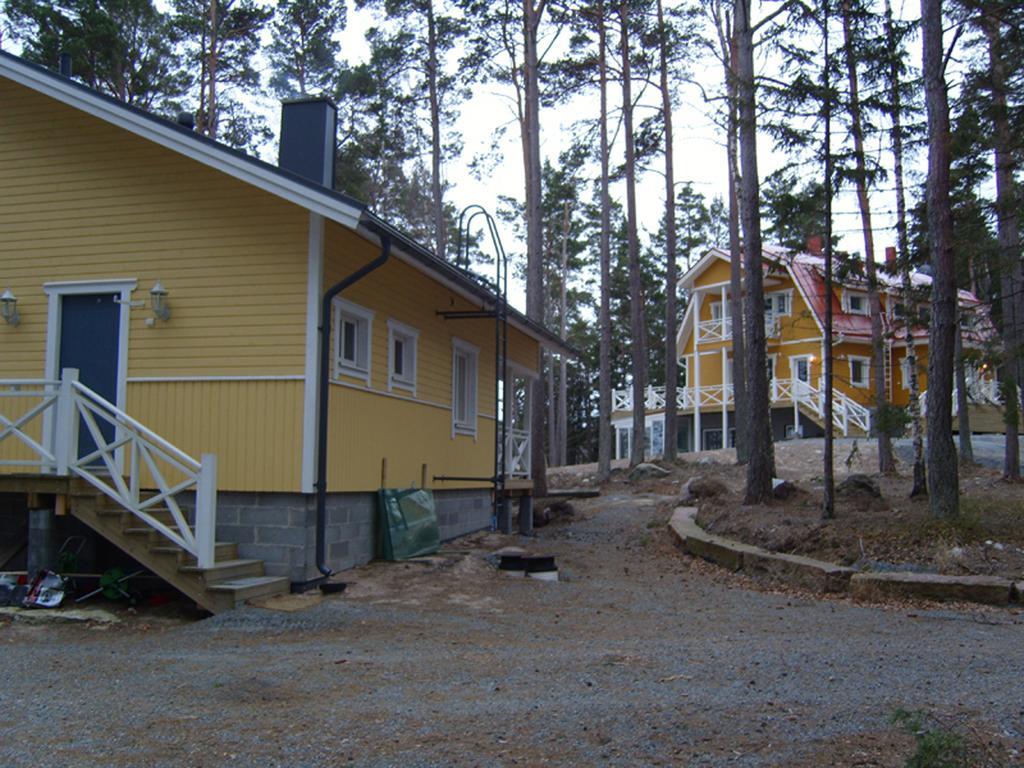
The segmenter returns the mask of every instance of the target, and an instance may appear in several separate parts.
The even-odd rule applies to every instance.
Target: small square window
[[[372,326],[373,312],[357,305],[339,299],[334,302],[336,351],[335,356],[334,374],[336,378],[342,375],[360,379],[369,384],[370,378]]]
[[[847,292],[846,296],[847,310],[850,314],[863,315],[869,314],[869,307],[868,298],[866,294],[852,293]]]
[[[416,382],[417,350],[418,330],[392,320],[388,320],[389,336],[389,389],[399,388],[407,390],[415,394]]]

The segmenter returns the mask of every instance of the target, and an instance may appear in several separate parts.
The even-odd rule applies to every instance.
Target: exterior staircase
[[[195,557],[104,495],[87,492],[70,496],[69,513],[206,610],[217,613],[237,607],[254,598],[287,593],[291,587],[287,578],[265,576],[263,560],[239,558],[236,543],[214,542],[214,563],[205,569],[199,566]],[[164,510],[152,513],[155,518],[169,525],[173,523],[171,511]]]
[[[286,578],[266,576],[263,561],[239,558],[236,544],[215,541],[217,500],[217,456],[208,453],[194,459],[79,382],[77,370],[65,368],[59,380],[0,380],[0,463],[0,492],[52,494],[64,500],[68,512],[211,613],[230,609],[252,598],[288,592],[290,585]],[[84,429],[91,441],[79,441],[79,432]]]

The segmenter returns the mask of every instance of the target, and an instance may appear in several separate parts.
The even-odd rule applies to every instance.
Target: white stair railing
[[[64,369],[60,381],[0,381],[0,398],[35,397],[41,401],[14,418],[0,413],[0,443],[12,436],[31,449],[35,456],[30,462],[13,459],[0,461],[0,466],[29,466],[61,476],[75,475],[86,481],[194,557],[201,568],[211,567],[214,562],[216,518],[216,455],[206,454],[198,461],[179,449],[79,382],[77,369]],[[25,432],[26,426],[47,411],[53,411],[49,448]],[[188,491],[195,492],[195,522],[190,525],[177,500],[178,495]],[[79,456],[79,423],[84,425],[95,447],[91,452]],[[168,524],[153,515],[162,506],[170,511],[172,521]],[[140,489],[144,486],[156,489],[153,495],[143,498]],[[128,476],[124,476],[125,452],[128,456]]]

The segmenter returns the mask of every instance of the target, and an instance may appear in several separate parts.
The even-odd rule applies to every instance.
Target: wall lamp
[[[17,308],[17,299],[9,287],[0,296],[0,315],[7,324],[16,327],[20,324],[20,317]]]
[[[155,319],[151,319],[147,320],[147,324],[151,325],[155,324],[155,320],[168,321],[171,315],[167,300],[168,292],[158,279],[150,291],[150,305]]]

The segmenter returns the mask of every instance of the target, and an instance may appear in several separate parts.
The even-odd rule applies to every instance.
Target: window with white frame
[[[767,317],[774,319],[791,314],[791,291],[780,291],[766,294],[765,299],[765,313]]]
[[[452,402],[453,434],[475,435],[477,427],[477,378],[479,351],[477,347],[457,339],[453,339]]]
[[[866,388],[869,383],[870,359],[866,357],[849,356],[850,376],[850,384],[855,387]]]
[[[847,313],[858,315],[869,315],[869,305],[867,293],[861,293],[849,291],[844,291],[844,308]]]
[[[711,316],[712,320],[723,320],[723,305],[722,301],[710,302]],[[727,310],[724,314],[724,316],[727,316]]]
[[[776,358],[776,354],[766,355],[766,360],[768,377],[769,381],[775,380]]]
[[[374,313],[370,310],[342,299],[335,299],[334,304],[335,361],[334,372],[335,377],[343,375],[360,379],[370,384],[372,325]]]
[[[408,326],[394,320],[388,320],[388,346],[389,356],[388,365],[389,377],[388,381],[389,389],[399,388],[415,393],[416,385],[417,348],[419,332],[417,329]]]

